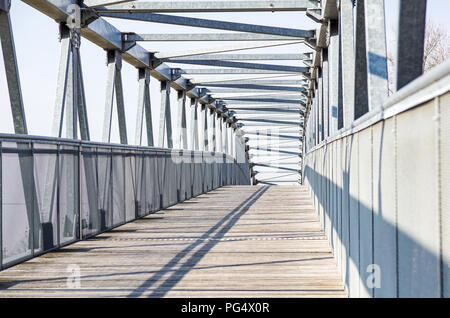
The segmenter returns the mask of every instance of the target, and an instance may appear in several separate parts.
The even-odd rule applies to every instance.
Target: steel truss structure
[[[121,70],[123,61],[136,67],[139,78],[139,100],[134,140],[139,146],[142,142],[144,117],[148,146],[187,148],[186,110],[192,114],[189,119],[205,122],[199,134],[197,124],[189,134],[195,137],[190,146],[205,151],[234,151],[222,141],[229,136],[245,149],[245,128],[259,123],[300,127],[296,135],[302,142],[302,153],[380,105],[388,94],[387,61],[384,25],[384,5],[382,0],[370,1],[316,1],[182,1],[160,2],[132,1],[22,0],[60,23],[61,53],[56,100],[52,132],[54,136],[62,137],[63,120],[65,116],[66,138],[77,138],[79,125],[81,140],[90,140],[80,56],[81,38],[86,38],[107,51],[108,76],[102,141],[110,142],[114,96],[116,100],[120,139],[121,144],[129,144],[125,119],[126,113],[123,96]],[[417,6],[402,5],[399,35],[399,67],[397,84],[400,88],[422,73],[418,61],[423,54],[424,15],[426,2],[417,0]],[[302,30],[168,15],[168,13],[193,12],[256,12],[261,11],[300,11],[317,23],[317,30]],[[3,50],[6,63],[15,133],[27,134],[9,15],[11,2],[4,0],[1,17]],[[120,31],[101,17],[105,17],[233,31],[233,33],[180,34],[140,34]],[[241,41],[219,47],[152,53],[138,45],[144,41]],[[159,117],[159,140],[154,140],[149,88],[151,76],[161,82],[161,109]],[[258,48],[302,44],[310,48],[309,52],[301,54],[247,54],[223,53]],[[170,89],[176,89],[178,96],[178,116],[175,123],[181,134],[173,141],[170,98]],[[298,110],[298,115],[289,120],[277,120],[277,111],[286,109]],[[302,67],[262,63],[257,61],[301,61]],[[209,66],[205,68],[189,69],[168,67],[175,64]],[[265,110],[257,113],[259,118],[250,119],[244,114],[250,109]],[[214,76],[212,80],[182,77],[206,74]],[[412,51],[402,43],[411,43],[420,49]],[[286,77],[295,75],[295,81]],[[187,98],[191,107],[186,108]],[[259,183],[254,177],[252,183]]]

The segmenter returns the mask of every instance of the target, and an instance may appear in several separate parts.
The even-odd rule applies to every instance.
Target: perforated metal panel
[[[449,298],[450,296],[450,194],[450,114],[450,94],[449,93],[439,99],[440,117],[440,163],[439,161],[441,180],[440,187],[441,209],[441,231],[442,235],[441,239],[442,249],[442,296]]]
[[[437,204],[437,189],[436,128],[434,103],[430,102],[426,105],[406,112],[397,117],[398,138],[397,143],[398,163],[397,167],[398,203],[398,225],[399,297],[438,297],[440,280],[439,255],[439,216]]]
[[[373,297],[373,289],[367,284],[369,266],[373,264],[373,260],[372,237],[373,233],[372,218],[372,129],[371,127],[359,132],[359,200],[358,198],[359,208],[359,257],[360,287],[360,297]]]
[[[374,220],[373,224],[374,228],[374,263],[380,267],[381,273],[380,280],[381,288],[374,288],[374,297],[396,297],[397,293],[396,236],[396,191],[395,178],[396,174],[395,170],[396,166],[395,153],[396,138],[395,129],[395,118],[391,118],[386,121],[373,126],[373,206]]]
[[[349,207],[350,227],[349,225],[350,237],[350,248],[349,253],[350,257],[349,270],[349,295],[352,297],[359,297],[360,278],[359,275],[359,161],[358,159],[359,155],[358,151],[359,139],[357,133],[349,138],[349,184]]]
[[[350,221],[349,216],[349,168],[348,161],[349,163],[348,141],[350,137],[345,137],[342,141],[342,165],[343,169],[342,184],[342,252],[341,250],[342,266],[341,270],[342,276],[342,280],[347,288],[349,287],[349,224]]]
[[[33,193],[32,183],[26,182],[28,180],[22,178],[21,169],[26,169],[28,173],[32,172],[33,163],[31,153],[31,149],[27,144],[5,143],[2,146],[2,210],[2,247],[3,265],[7,264],[17,259],[26,257],[32,254],[33,239],[32,232],[32,224],[27,220],[33,220],[33,211],[32,213],[33,202],[26,199],[34,197],[26,195]],[[22,150],[20,154],[7,152],[7,148]]]

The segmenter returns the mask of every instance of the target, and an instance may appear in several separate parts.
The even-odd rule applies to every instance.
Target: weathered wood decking
[[[0,272],[0,297],[209,297],[346,297],[345,293],[327,240],[312,207],[306,188],[296,186],[264,187],[236,186],[221,188],[84,241],[79,242]],[[67,288],[68,267],[72,264],[80,267],[80,289]]]

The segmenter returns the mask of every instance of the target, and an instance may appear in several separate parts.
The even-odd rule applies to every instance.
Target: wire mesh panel
[[[100,221],[100,231],[104,231],[112,226],[112,204],[111,200],[112,190],[111,184],[112,158],[111,151],[104,149],[98,149],[97,156],[97,163],[98,185],[98,198]]]
[[[157,172],[156,167],[157,159],[154,153],[148,152],[145,157],[145,167],[146,167],[144,175],[146,186],[145,200],[141,202],[143,202],[144,207],[142,213],[146,215],[153,212],[157,210],[158,206],[156,200],[158,198],[157,187]]]
[[[135,211],[136,217],[144,216],[146,208],[146,197],[147,191],[146,172],[149,168],[148,163],[145,159],[146,158],[144,153],[141,153],[136,156],[136,190]]]
[[[134,152],[127,151],[125,155],[125,212],[126,210],[125,217],[125,221],[133,220],[136,216],[136,197],[137,193],[136,184],[136,153]]]
[[[165,164],[166,168],[165,173],[165,181],[164,192],[165,196],[164,207],[168,207],[177,203],[178,199],[179,187],[177,175],[179,174],[179,168],[172,159],[170,154],[165,154]]]
[[[194,196],[201,194],[203,191],[203,166],[201,162],[202,162],[202,155],[200,152],[196,152],[195,154],[194,152],[194,164],[192,165],[193,175]]]
[[[79,183],[79,171],[78,173],[79,165],[78,147],[66,146],[60,146],[59,163],[59,222],[60,244],[64,244],[72,242],[80,238],[79,235]]]
[[[161,162],[160,155],[156,153],[153,153],[152,155],[154,171],[153,169],[153,176],[151,182],[153,183],[154,203],[153,201],[154,211],[158,210],[161,206],[162,205],[163,185],[163,176],[160,170],[160,168],[161,164],[164,165],[164,161]]]
[[[183,172],[184,174],[184,184],[185,200],[192,198],[193,194],[193,179],[192,168],[193,164],[192,159],[192,153],[193,152],[189,151],[185,154],[185,161],[183,162],[184,168]]]
[[[185,200],[186,195],[186,191],[185,187],[186,177],[184,172],[185,168],[184,163],[184,158],[185,154],[184,151],[180,151],[179,154],[179,158],[175,162],[172,158],[173,164],[174,162],[175,170],[176,174],[175,174],[177,193],[177,202],[181,202]],[[173,150],[172,152],[172,157],[173,155]]]
[[[184,152],[182,163],[176,163],[171,156],[170,152],[146,148],[134,150],[116,145],[107,146],[83,142],[46,140],[41,142],[11,142],[0,139],[1,197],[0,222],[1,269],[8,267],[50,250],[105,231],[123,223],[175,204],[181,201],[232,181],[241,184],[250,184],[248,163],[215,163],[202,152],[197,152],[194,157],[190,151]]]
[[[111,191],[112,191],[111,197],[112,201],[112,226],[116,226],[121,224],[125,222],[125,215],[126,211],[125,200],[125,155],[123,152],[115,150],[117,151],[112,152],[112,181],[111,183],[112,187]]]
[[[80,170],[81,194],[81,223],[83,237],[88,237],[97,233],[101,230],[100,226],[101,220],[99,207],[98,190],[98,182],[97,155],[96,148],[84,147],[82,153],[82,158]]]
[[[211,165],[206,163],[206,161],[204,161],[203,166],[204,174],[203,178],[204,186],[204,192],[206,192],[212,190],[212,178]],[[210,160],[210,153],[206,153],[204,156],[204,160]]]
[[[33,176],[33,164],[31,148],[31,144],[3,142],[2,145],[2,243],[2,250],[3,266],[32,255],[34,243],[33,231],[35,198],[33,183],[30,177]]]
[[[34,224],[34,231],[36,240],[34,245],[36,254],[47,251],[57,246],[58,240],[57,232],[58,222],[57,202],[58,176],[58,167],[57,146],[49,144],[34,144],[33,168],[36,192],[36,203],[34,213],[38,214],[39,221]]]

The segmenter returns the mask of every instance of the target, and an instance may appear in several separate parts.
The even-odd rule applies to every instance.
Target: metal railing
[[[239,162],[230,156],[220,153],[145,147],[138,147],[62,139],[14,135],[0,135],[0,252],[0,269],[6,268],[57,248],[95,235],[224,185],[250,184],[249,168],[246,160]]]

